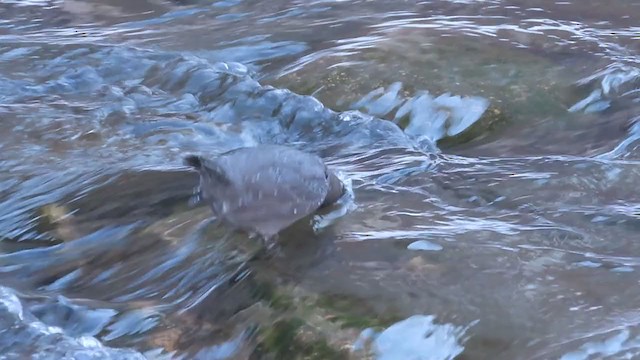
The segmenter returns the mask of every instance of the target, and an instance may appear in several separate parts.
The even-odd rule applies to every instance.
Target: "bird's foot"
[[[200,187],[196,187],[191,195],[188,200],[188,207],[191,208],[197,207],[203,203],[202,194]]]
[[[278,246],[276,239],[273,237],[269,237],[271,238],[263,238],[263,245],[266,249],[268,251],[272,251],[277,250]]]
[[[252,260],[267,260],[279,255],[279,247],[275,237],[262,237],[262,246],[254,252],[254,253],[251,257]]]

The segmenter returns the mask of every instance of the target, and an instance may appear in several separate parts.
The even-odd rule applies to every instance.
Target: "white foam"
[[[313,227],[316,232],[333,224],[339,219],[354,211],[357,207],[355,200],[355,195],[353,190],[352,181],[347,175],[340,171],[336,171],[336,175],[340,181],[344,184],[345,192],[341,198],[333,205],[333,210],[326,214],[314,216],[314,223]]]
[[[477,321],[465,327],[456,326],[451,324],[434,324],[435,317],[430,315],[415,315],[392,325],[376,336],[370,329],[365,330],[353,349],[359,351],[364,348],[365,338],[374,338],[371,344],[371,350],[376,360],[452,360],[464,351],[465,334],[470,326],[476,325]]]
[[[86,335],[70,336],[60,327],[45,324],[24,308],[19,298],[12,289],[0,286],[0,328],[7,329],[0,340],[0,346],[9,350],[3,353],[4,358],[30,358],[36,360],[70,359],[81,358],[125,360],[147,359],[142,354],[133,350],[112,348],[105,346],[95,337]]]

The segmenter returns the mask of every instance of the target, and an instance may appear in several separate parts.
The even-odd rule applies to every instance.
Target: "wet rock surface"
[[[7,356],[180,359],[277,359],[406,358],[406,352],[437,359],[610,359],[638,355],[637,287],[638,171],[638,53],[637,4],[602,2],[563,2],[533,6],[522,1],[496,2],[215,1],[131,2],[112,1],[18,2],[0,0],[0,167],[0,323],[6,330],[0,345]],[[282,231],[279,253],[269,259],[251,258],[257,244],[247,236],[210,222],[211,210],[191,202],[199,178],[180,164],[186,153],[218,155],[236,148],[278,143],[321,156],[348,189],[339,202]]]

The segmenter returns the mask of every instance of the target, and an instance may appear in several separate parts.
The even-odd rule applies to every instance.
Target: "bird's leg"
[[[270,236],[261,236],[261,244],[260,248],[255,251],[250,257],[249,261],[254,260],[266,260],[274,256],[278,251],[277,235]]]
[[[193,192],[188,201],[188,207],[191,208],[197,207],[199,205],[203,202],[202,199],[202,192],[200,186],[199,186],[195,188],[194,187]]]

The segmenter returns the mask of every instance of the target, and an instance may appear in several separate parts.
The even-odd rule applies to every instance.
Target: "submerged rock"
[[[338,178],[324,163],[320,157],[288,147],[279,145],[263,145],[256,147],[247,147],[226,152],[214,159],[206,159],[200,156],[190,155],[185,158],[185,163],[198,171],[200,175],[200,195],[219,219],[239,229],[261,235],[265,240],[269,240],[282,230],[319,209],[335,203],[345,192],[344,185]]]

